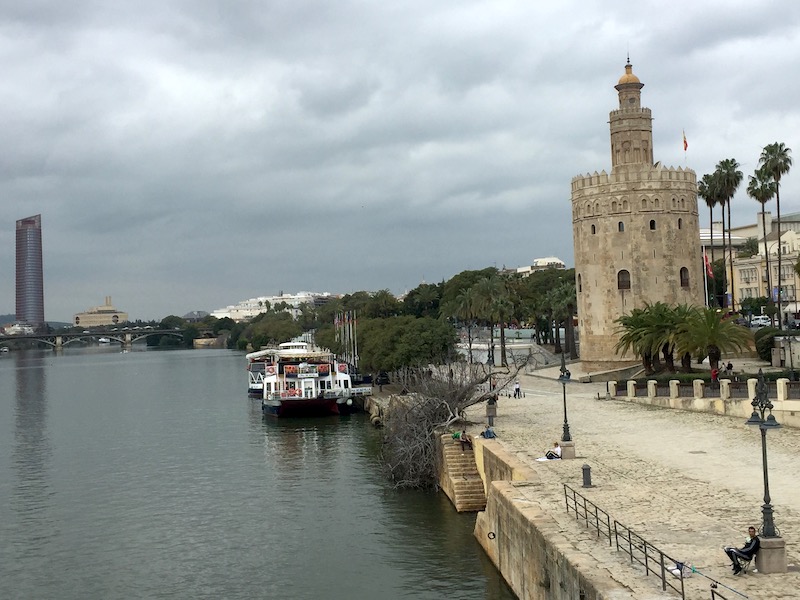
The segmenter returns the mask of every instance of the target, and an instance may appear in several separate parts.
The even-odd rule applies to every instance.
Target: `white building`
[[[556,257],[546,257],[542,258],[536,258],[531,265],[517,268],[516,272],[524,277],[528,276],[533,272],[545,270],[550,268],[563,270],[567,267],[562,260]]]
[[[230,305],[225,308],[212,310],[210,315],[218,319],[229,318],[237,322],[249,320],[258,315],[266,312],[272,307],[280,303],[284,303],[289,306],[286,310],[296,318],[300,315],[302,306],[310,304],[316,306],[324,304],[330,300],[337,297],[327,292],[322,293],[302,291],[295,294],[283,294],[276,296],[263,296],[242,301],[234,305]]]

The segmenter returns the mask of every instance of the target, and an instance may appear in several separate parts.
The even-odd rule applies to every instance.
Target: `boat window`
[[[349,382],[350,381],[346,380],[342,383],[344,383],[344,386],[342,386],[346,389],[349,388]]]

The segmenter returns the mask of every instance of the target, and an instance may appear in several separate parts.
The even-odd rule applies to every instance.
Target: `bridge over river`
[[[20,341],[24,340],[38,342],[59,349],[74,343],[87,342],[96,342],[102,339],[121,344],[123,348],[130,348],[134,343],[153,336],[169,336],[184,339],[184,330],[180,329],[129,329],[131,330],[113,331],[94,330],[86,332],[15,335],[0,335],[0,346],[8,345],[8,342]]]

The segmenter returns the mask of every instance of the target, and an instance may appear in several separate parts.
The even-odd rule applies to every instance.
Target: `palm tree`
[[[646,374],[651,374],[653,370],[652,353],[653,341],[650,335],[650,320],[646,309],[635,308],[628,314],[622,316],[615,320],[618,325],[619,340],[615,346],[614,351],[618,354],[625,354],[629,352],[641,358],[643,368]]]
[[[732,226],[731,217],[730,202],[742,181],[743,177],[743,173],[739,170],[740,164],[733,158],[728,158],[720,161],[717,165],[715,174],[717,178],[719,198],[723,206],[723,211],[727,207],[728,227],[728,245],[730,276],[729,282],[731,297],[731,308],[735,307],[735,295],[733,271],[733,261],[731,237],[730,231]]]
[[[717,182],[713,174],[705,174],[698,183],[698,194],[706,203],[709,209],[709,226],[711,250],[711,264],[715,263],[714,231],[713,233],[713,209],[717,202],[718,194],[717,187]],[[716,284],[713,285],[714,292],[712,297],[716,303]],[[706,289],[706,296],[710,295]]]
[[[494,326],[507,312],[511,312],[512,307],[506,312],[506,304],[500,300],[508,297],[507,288],[499,275],[493,275],[480,280],[473,286],[474,294],[474,309],[475,315],[488,323],[490,330],[489,358],[494,365]],[[501,326],[501,360],[505,361],[505,348],[504,331]]]
[[[578,356],[574,340],[574,334],[573,317],[575,313],[575,307],[577,303],[576,292],[576,286],[574,281],[565,281],[548,293],[546,299],[550,306],[556,322],[556,329],[558,330],[559,323],[563,321],[565,334],[565,348],[561,351],[570,353],[570,358],[575,360]],[[560,332],[556,331],[557,342],[560,346]]]
[[[772,300],[772,292],[771,275],[769,259],[769,250],[767,246],[767,237],[765,213],[765,204],[774,197],[776,193],[777,186],[770,173],[761,168],[755,170],[754,175],[749,177],[747,192],[749,196],[761,204],[762,227],[763,235],[766,264],[767,292],[768,303],[771,304]]]
[[[780,321],[779,328],[783,327],[781,295],[782,265],[781,230],[780,193],[780,183],[781,177],[789,171],[792,165],[791,150],[784,143],[776,142],[763,148],[760,158],[759,163],[764,170],[771,175],[776,185],[775,191],[778,235],[778,308],[778,312]]]
[[[700,308],[693,311],[680,326],[676,336],[676,349],[681,353],[688,353],[698,358],[708,356],[710,369],[718,369],[722,354],[742,350],[748,348],[753,337],[749,330],[735,323],[733,319],[727,318],[721,313],[709,308]]]
[[[475,317],[474,300],[475,294],[473,288],[462,288],[453,299],[441,306],[440,313],[440,318],[453,318],[460,322],[465,323],[467,328],[468,357],[468,361],[471,365],[473,361],[472,346],[472,332],[471,332]]]

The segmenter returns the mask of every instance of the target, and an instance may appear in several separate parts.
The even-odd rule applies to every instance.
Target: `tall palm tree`
[[[490,344],[488,349],[491,362],[494,365],[494,326],[513,311],[513,305],[509,300],[508,288],[500,275],[493,275],[480,280],[473,286],[474,292],[474,308],[476,316],[488,323],[490,330]],[[501,360],[505,365],[505,344],[504,327],[501,327]]]
[[[759,163],[764,170],[771,174],[776,186],[775,196],[776,200],[777,225],[778,231],[778,307],[778,311],[780,322],[779,327],[783,329],[783,321],[781,295],[782,265],[782,251],[780,238],[782,232],[781,223],[780,200],[780,185],[781,177],[789,171],[792,165],[791,150],[784,143],[778,142],[764,146],[760,158]]]
[[[767,246],[767,237],[765,213],[765,204],[775,196],[777,186],[770,173],[761,168],[755,170],[754,175],[750,176],[747,189],[748,195],[761,204],[762,227],[766,263],[767,293],[768,303],[771,304],[772,300],[772,292],[771,275],[769,257],[769,250]]]
[[[718,196],[717,186],[717,182],[713,174],[705,174],[698,183],[698,194],[706,203],[709,209],[709,226],[711,250],[711,264],[715,263],[714,231],[713,228],[713,209],[716,205]],[[712,282],[714,293],[710,295],[716,303],[716,284]],[[705,296],[709,297],[709,292],[707,288]]]
[[[732,228],[730,203],[743,179],[743,172],[739,170],[740,164],[733,158],[728,158],[720,161],[717,165],[715,174],[717,178],[719,197],[723,205],[723,210],[727,207],[728,227],[728,249],[730,276],[728,280],[731,294],[731,309],[736,306],[735,297],[732,247],[731,238],[731,226]]]
[[[555,344],[554,353],[569,352],[571,360],[577,358],[577,351],[574,341],[574,332],[573,319],[577,302],[575,281],[564,281],[547,293],[544,300],[551,317],[550,321],[554,323]],[[560,328],[562,321],[564,329],[564,347],[561,347]]]
[[[453,299],[441,306],[440,314],[440,318],[453,318],[462,323],[466,324],[467,330],[468,358],[469,365],[473,363],[472,342],[472,327],[474,324],[475,315],[474,300],[475,294],[473,288],[462,288]]]

